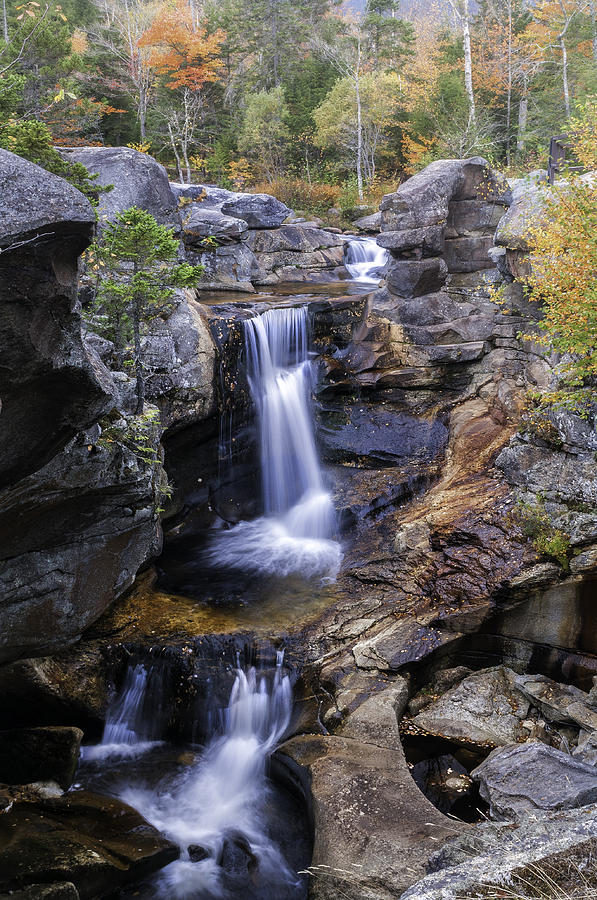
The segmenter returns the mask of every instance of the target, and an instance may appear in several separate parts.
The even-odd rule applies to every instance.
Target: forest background
[[[345,2],[334,0],[63,0],[59,2],[0,0],[0,144],[62,174],[53,145],[128,145],[153,154],[178,181],[213,182],[232,189],[267,190],[296,208],[323,214],[330,208],[374,203],[402,179],[437,158],[482,155],[509,174],[546,166],[548,138],[566,130],[568,119],[597,89],[597,0],[404,0],[373,0]]]

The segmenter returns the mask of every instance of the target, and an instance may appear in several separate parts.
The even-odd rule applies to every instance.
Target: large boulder
[[[511,201],[511,193],[506,182],[490,169],[486,160],[479,157],[460,160],[437,160],[402,184],[395,193],[386,195],[380,204],[381,218],[381,231],[403,230],[447,223],[449,204],[454,201],[479,200],[507,207]]]
[[[0,373],[0,487],[40,468],[80,430],[88,426],[108,407],[113,386],[109,374],[98,359],[87,353],[81,338],[81,321],[77,303],[77,257],[92,240],[95,217],[92,207],[84,197],[66,181],[7,151],[0,149],[0,346],[2,354]]]
[[[516,688],[516,673],[506,667],[500,666],[480,671],[468,676],[412,719],[416,725],[428,733],[448,738],[464,744],[469,743],[487,747],[503,746],[528,737],[522,725],[528,714],[530,703]]]
[[[550,811],[575,808],[597,802],[597,771],[595,767],[573,758],[569,754],[540,742],[532,741],[523,744],[498,748],[491,753],[484,762],[471,773],[479,785],[481,795],[490,805],[491,816],[499,820],[510,820],[541,811]]]
[[[186,245],[194,248],[201,247],[206,237],[212,237],[222,244],[241,240],[242,235],[246,233],[248,226],[245,220],[225,215],[216,209],[193,203],[182,208],[183,238]]]
[[[378,238],[378,243],[389,250],[395,261],[391,260],[387,272],[387,284],[393,294],[408,298],[438,291],[444,285],[448,273],[467,274],[493,268],[495,264],[490,255],[493,245],[493,232],[504,211],[511,201],[511,193],[505,180],[490,168],[486,160],[476,157],[462,160],[438,160],[402,184],[396,192],[383,198],[380,208],[382,234]]]
[[[591,896],[597,888],[597,875],[594,862],[597,845],[597,804],[570,811],[563,811],[525,818],[519,822],[503,824],[484,823],[464,832],[431,857],[428,875],[403,894],[400,900],[458,900],[465,897],[484,897],[489,896],[526,897],[535,895],[534,885],[540,896],[572,897],[580,883],[582,894]]]
[[[81,163],[92,173],[97,174],[97,183],[106,187],[112,185],[112,190],[101,194],[98,209],[99,222],[111,220],[128,208],[136,206],[152,214],[159,224],[172,226],[177,233],[180,229],[180,216],[176,199],[170,187],[166,170],[152,156],[127,147],[77,147],[79,148],[60,148],[61,155],[69,162]]]
[[[353,709],[341,726],[339,735],[320,736],[309,734],[293,738],[279,749],[276,758],[291,779],[303,785],[312,798],[315,836],[312,863],[309,870],[312,876],[309,896],[315,900],[335,900],[340,896],[353,900],[387,900],[398,895],[426,871],[427,861],[439,842],[445,841],[461,830],[459,823],[444,816],[428,801],[416,786],[402,751],[396,719],[407,699],[404,681],[398,679],[396,685],[369,696],[338,698],[340,705],[349,702]]]
[[[9,784],[21,784],[52,781],[58,783],[65,791],[71,786],[79,758],[79,748],[84,733],[78,728],[72,727],[34,727],[0,731],[0,783]]]
[[[279,200],[267,194],[246,194],[238,194],[233,198],[225,201],[221,206],[221,211],[226,215],[242,219],[247,222],[250,228],[278,228],[293,211]]]
[[[165,838],[133,809],[117,800],[85,792],[74,792],[58,798],[28,802],[16,802],[0,816],[0,891],[10,891],[30,885],[71,882],[84,900],[114,893],[124,885],[146,877],[176,859],[180,849]]]

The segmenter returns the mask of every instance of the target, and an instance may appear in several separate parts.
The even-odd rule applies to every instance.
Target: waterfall
[[[109,707],[101,743],[95,746],[83,747],[81,752],[84,759],[89,760],[137,756],[157,746],[161,742],[154,740],[155,728],[151,725],[156,721],[155,696],[150,696],[148,680],[149,675],[144,665],[138,664],[128,668],[116,702]],[[144,714],[147,706],[151,706],[151,717]]]
[[[316,576],[335,577],[341,558],[340,546],[332,537],[335,527],[335,515],[331,496],[325,488],[316,446],[310,400],[312,373],[308,350],[308,309],[304,307],[275,308],[245,322],[244,329],[249,386],[257,414],[262,492],[264,515],[257,520],[240,523],[232,529],[219,531],[210,544],[209,559],[216,565],[248,572],[284,576],[295,573],[308,577]]]
[[[374,238],[364,237],[355,237],[350,240],[345,251],[345,267],[353,279],[365,283],[378,284],[382,276],[382,272],[388,260],[388,251],[379,246]]]
[[[266,812],[271,801],[271,787],[266,775],[267,760],[287,730],[292,712],[292,690],[289,678],[283,669],[283,653],[279,651],[273,679],[251,667],[246,672],[238,667],[227,708],[223,713],[219,727],[199,759],[175,775],[163,779],[156,789],[128,786],[118,794],[181,848],[181,857],[160,873],[158,896],[184,898],[227,898],[232,894],[251,899],[292,900],[303,893],[299,877],[289,869],[280,849],[268,832]]]

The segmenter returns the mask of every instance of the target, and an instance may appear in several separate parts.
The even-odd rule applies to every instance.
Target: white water
[[[101,742],[97,746],[82,747],[82,757],[87,760],[97,760],[138,756],[156,746],[161,742],[147,739],[150,731],[144,719],[143,708],[148,686],[148,671],[143,665],[139,664],[128,669],[116,703],[109,709]]]
[[[210,560],[218,565],[247,572],[286,576],[295,573],[308,577],[319,576],[332,579],[336,576],[341,558],[340,545],[332,539],[335,527],[335,514],[331,497],[324,485],[316,445],[310,403],[312,375],[308,351],[308,307],[272,309],[244,323],[249,385],[257,414],[264,516],[256,520],[244,522],[229,530],[222,530],[213,538],[209,552]]]
[[[345,267],[353,279],[358,281],[377,285],[381,278],[381,273],[388,260],[388,252],[383,248],[379,246],[374,238],[364,237],[357,237],[349,241],[345,254]]]
[[[128,787],[119,796],[139,811],[164,834],[181,847],[181,858],[162,871],[159,882],[160,896],[171,898],[227,898],[231,890],[242,890],[242,872],[238,884],[230,884],[227,874],[219,863],[226,839],[240,840],[255,858],[251,873],[252,886],[246,886],[251,897],[285,898],[298,884],[297,877],[289,869],[279,849],[269,836],[265,814],[270,796],[270,787],[266,775],[267,759],[283,736],[289,724],[292,708],[292,690],[288,676],[282,672],[283,654],[279,652],[275,676],[269,682],[252,667],[246,673],[239,668],[219,732],[212,739],[201,758],[175,778],[165,779],[156,790]],[[189,856],[189,846],[204,849],[208,858],[195,862]]]

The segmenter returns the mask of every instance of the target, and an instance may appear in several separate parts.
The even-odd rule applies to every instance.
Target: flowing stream
[[[384,268],[388,259],[388,252],[377,244],[375,238],[363,237],[355,237],[349,241],[345,254],[345,267],[353,279],[360,282],[375,285],[379,283]]]
[[[115,792],[181,848],[181,858],[164,869],[145,896],[193,900],[242,897],[247,900],[298,900],[304,896],[304,879],[291,869],[280,847],[278,829],[271,826],[272,786],[266,775],[266,763],[289,726],[292,709],[292,687],[283,667],[283,652],[278,652],[275,673],[258,672],[255,668],[237,669],[227,708],[222,711],[206,748],[189,763],[166,775],[157,785],[147,787],[140,778],[122,779]],[[157,745],[146,740],[153,727],[145,696],[151,675],[141,663],[130,667],[120,693],[109,713],[102,743],[94,748],[86,748],[85,761],[101,765],[108,771],[122,754],[141,755]]]
[[[219,567],[269,575],[335,578],[341,559],[341,545],[333,538],[336,526],[334,509],[330,493],[325,487],[316,446],[310,399],[312,384],[307,306],[271,309],[244,322],[244,330],[249,386],[257,415],[262,497],[264,515],[252,521],[244,521],[229,530],[219,530],[212,540],[209,555],[210,561]]]

